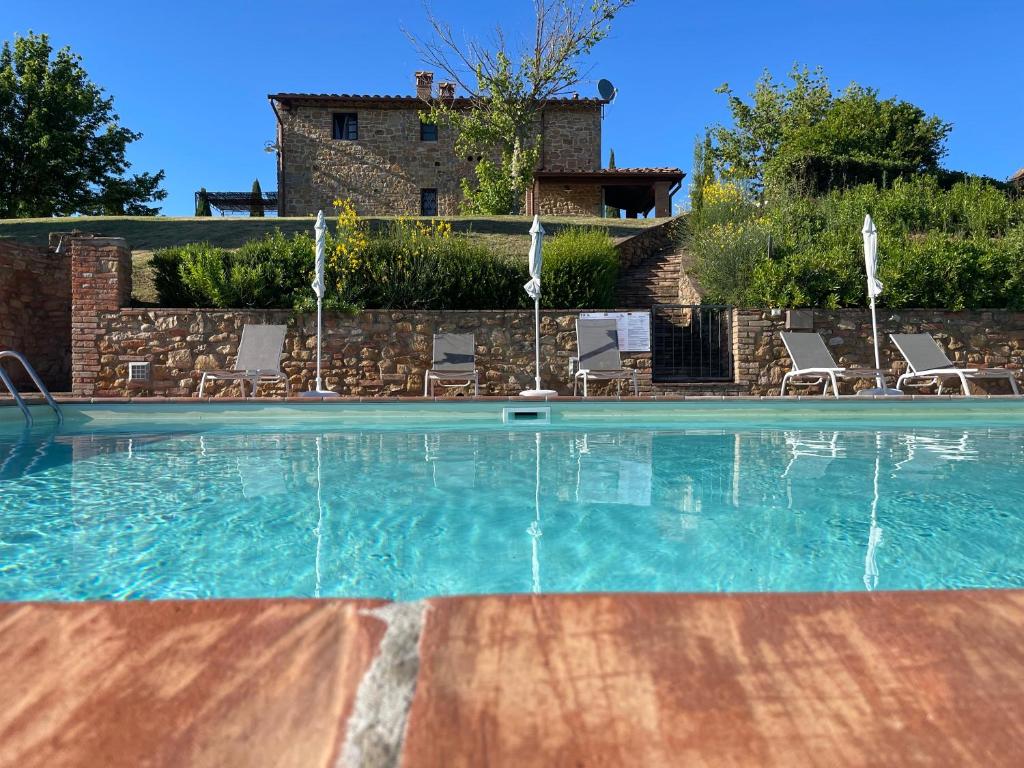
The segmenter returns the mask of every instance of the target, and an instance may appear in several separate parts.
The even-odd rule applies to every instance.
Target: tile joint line
[[[407,719],[415,692],[420,662],[420,642],[428,606],[425,601],[389,604],[361,612],[385,622],[387,626],[376,657],[360,682],[347,726],[345,739],[336,768],[387,767],[400,765],[404,744]]]

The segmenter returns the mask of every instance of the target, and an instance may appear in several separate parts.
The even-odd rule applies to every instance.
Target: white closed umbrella
[[[325,258],[326,224],[322,209],[318,214],[315,226],[315,273],[314,280],[311,286],[317,298],[317,331],[316,354],[316,377],[314,390],[302,393],[306,396],[317,397],[329,396],[327,397],[338,396],[336,392],[323,390],[321,372],[322,326],[322,304],[325,293]]]
[[[530,231],[531,241],[529,256],[529,271],[531,279],[524,287],[528,295],[534,300],[535,308],[535,388],[521,392],[520,396],[557,396],[555,390],[541,389],[540,362],[540,346],[539,305],[541,293],[542,248],[545,231],[540,222],[539,216],[535,215]]]
[[[863,236],[867,286],[871,312],[875,363],[876,369],[881,369],[876,313],[876,297],[881,294],[884,286],[877,278],[877,230],[870,215],[866,215],[862,232]],[[875,395],[898,396],[903,394],[901,390],[886,387],[882,372],[877,372],[876,377],[876,388],[862,390],[857,394],[866,395]]]

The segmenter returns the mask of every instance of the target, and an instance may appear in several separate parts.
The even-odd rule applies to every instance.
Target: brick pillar
[[[71,300],[72,392],[77,396],[93,396],[97,394],[97,385],[101,368],[101,344],[106,325],[103,314],[117,311],[130,303],[132,287],[131,270],[132,266],[131,253],[124,239],[74,234],[66,237],[63,244],[71,257]]]

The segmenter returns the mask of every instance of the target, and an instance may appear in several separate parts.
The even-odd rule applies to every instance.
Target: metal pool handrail
[[[19,361],[49,406],[54,410],[59,425],[63,423],[63,415],[60,408],[35,370],[23,355],[13,350],[0,350],[0,360],[9,357]],[[27,426],[31,427],[33,423],[33,418],[26,404],[1,364],[0,366],[0,381],[4,384],[25,417]]]

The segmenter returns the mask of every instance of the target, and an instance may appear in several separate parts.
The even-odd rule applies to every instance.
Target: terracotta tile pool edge
[[[861,765],[884,754],[883,764],[909,764],[927,757],[932,765],[1011,765],[1024,728],[1010,716],[1024,707],[1024,589],[861,593],[620,593],[430,597],[416,644],[418,667],[401,749],[402,766],[637,764],[791,765],[829,754],[829,765]],[[374,600],[249,600],[57,603],[0,603],[0,698],[15,703],[0,715],[0,766],[127,765],[144,753],[149,765],[339,765],[356,695],[380,651],[386,624],[371,613],[395,604]],[[154,714],[161,714],[176,730],[153,728]]]

